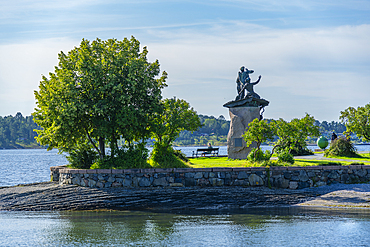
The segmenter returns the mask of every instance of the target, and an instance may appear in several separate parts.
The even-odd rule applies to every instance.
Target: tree
[[[257,146],[257,147],[254,151],[254,157],[256,157],[257,151],[258,153],[260,149],[260,145],[268,140],[273,140],[276,133],[276,126],[274,120],[269,123],[265,120],[254,119],[253,121],[248,124],[248,128],[246,132],[243,135],[244,138],[248,147],[254,142],[256,142]]]
[[[282,119],[276,120],[276,127],[277,129],[276,134],[279,138],[273,150],[274,153],[275,148],[280,152],[286,150],[290,153],[294,155],[298,155],[307,154],[311,152],[307,149],[307,145],[305,141],[309,136],[319,136],[320,132],[319,131],[319,127],[315,125],[315,121],[314,117],[313,117],[308,114],[304,118],[300,119],[292,119],[289,123]]]
[[[93,42],[83,39],[80,45],[66,54],[62,52],[59,55],[59,62],[54,72],[49,74],[49,78],[43,76],[39,87],[39,91],[35,91],[37,109],[33,114],[35,122],[44,129],[38,131],[37,141],[43,145],[49,145],[48,150],[56,148],[60,151],[71,152],[83,144],[89,143],[98,154],[102,161],[105,157],[105,145],[110,145],[112,158],[117,152],[118,148],[117,141],[121,138],[125,139],[128,146],[132,146],[134,142],[142,140],[150,136],[150,127],[153,115],[162,110],[161,97],[161,89],[166,86],[165,81],[167,77],[166,71],[156,79],[160,72],[158,60],[152,63],[147,62],[147,50],[145,46],[140,53],[140,43],[132,36],[130,40],[126,38],[121,41],[111,39],[104,41],[97,39]]]
[[[164,111],[155,115],[154,119],[154,123],[152,131],[152,136],[157,141],[155,142],[152,154],[152,160],[156,163],[158,163],[163,166],[172,165],[168,163],[174,162],[174,151],[172,147],[172,143],[175,139],[179,137],[180,132],[185,130],[188,131],[196,131],[201,125],[200,120],[195,110],[191,108],[189,103],[181,99],[172,98],[162,100]]]
[[[357,109],[353,107],[350,107],[341,112],[341,116],[340,117],[341,121],[345,123],[347,130],[343,133],[348,134],[350,134],[350,132],[356,133],[357,136],[364,141],[370,141],[370,103],[363,107],[359,106]]]

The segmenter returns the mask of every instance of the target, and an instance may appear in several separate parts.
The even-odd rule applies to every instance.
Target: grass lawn
[[[350,161],[341,161],[319,160],[311,159],[313,160],[301,159],[295,159],[295,163],[292,165],[288,163],[279,163],[275,160],[271,160],[267,163],[252,163],[246,160],[230,160],[226,157],[202,157],[198,158],[194,158],[190,159],[190,167],[195,168],[202,168],[225,167],[259,167],[268,165],[269,166],[309,166],[332,165],[350,165],[356,162]],[[367,155],[362,154],[362,158],[335,157],[331,158],[341,159],[358,160],[360,164],[362,161],[370,161],[370,154],[365,154]]]

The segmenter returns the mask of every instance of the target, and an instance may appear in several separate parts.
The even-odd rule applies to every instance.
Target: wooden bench
[[[199,154],[202,155],[204,154],[204,156],[208,155],[213,156],[218,156],[219,148],[198,148],[196,152],[194,151],[193,150],[193,155],[191,156],[196,157],[198,157]]]

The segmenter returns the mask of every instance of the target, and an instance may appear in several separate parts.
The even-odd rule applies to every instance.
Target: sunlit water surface
[[[143,212],[45,212],[38,213],[30,212],[0,212],[0,246],[369,246],[370,240],[370,217],[366,212],[346,213],[322,211],[317,212],[301,211],[297,209],[291,209],[267,210],[254,211],[203,214],[182,213],[178,214]]]
[[[354,210],[338,211],[333,209],[314,211],[309,211],[297,208],[266,209],[223,212],[214,211],[166,213],[142,212],[6,212],[0,212],[0,246],[370,246],[370,214],[365,210]],[[0,186],[8,186],[26,183],[49,181],[49,167],[66,164],[66,158],[55,151],[37,150],[0,150]],[[185,153],[191,153],[196,147],[183,148]],[[226,147],[221,147],[221,154],[226,151]]]

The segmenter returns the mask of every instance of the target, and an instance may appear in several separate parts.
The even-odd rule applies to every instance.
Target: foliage
[[[267,161],[269,160],[271,156],[271,152],[268,150],[267,149],[264,153],[261,149],[257,148],[253,148],[249,154],[248,154],[247,158],[249,161],[256,162]]]
[[[260,150],[260,145],[268,140],[273,140],[276,132],[276,128],[275,121],[273,121],[269,123],[265,120],[254,119],[253,121],[248,124],[248,128],[246,132],[241,136],[243,136],[245,141],[246,141],[246,146],[248,147],[254,142],[256,142],[257,146],[258,147],[250,152],[254,152],[253,157],[253,159],[258,159],[259,155],[258,153]]]
[[[173,98],[162,100],[163,112],[155,114],[154,118],[154,122],[152,132],[152,137],[157,141],[155,142],[165,147],[169,147],[175,139],[179,136],[180,132],[184,130],[191,131],[196,131],[201,125],[200,120],[194,109],[190,107],[190,104],[184,100],[180,99]]]
[[[140,42],[133,37],[129,41],[126,37],[123,41],[111,39],[104,41],[97,39],[93,42],[83,39],[80,45],[66,54],[62,52],[59,55],[59,64],[55,68],[55,72],[49,74],[49,78],[43,76],[39,87],[39,91],[35,91],[37,109],[33,114],[35,122],[44,129],[38,131],[37,141],[43,145],[49,145],[48,150],[58,148],[60,152],[73,152],[80,143],[85,143],[87,139],[98,154],[102,162],[106,160],[105,146],[109,145],[111,149],[111,159],[114,160],[115,155],[119,154],[117,142],[122,137],[130,146],[135,141],[149,138],[153,115],[162,110],[161,97],[161,89],[165,86],[165,80],[168,75],[164,72],[157,80],[160,71],[158,60],[150,64],[147,60],[147,50],[145,46],[140,53]]]
[[[98,159],[91,167],[91,169],[118,169],[141,168],[151,168],[147,161],[148,157],[148,151],[145,147],[144,143],[139,143],[135,145],[127,145],[115,151],[114,155],[104,157],[104,160]]]
[[[66,157],[72,167],[79,169],[90,169],[91,165],[95,163],[98,159],[99,157],[97,153],[93,150],[91,144],[87,142],[85,143],[78,143],[75,149],[71,150],[70,149],[69,156]]]
[[[33,121],[33,117],[29,116],[23,117],[19,111],[14,117],[11,115],[3,117],[0,117],[0,148],[21,148],[27,146],[34,146],[32,147],[38,146],[34,139],[37,134],[33,129],[40,129],[40,127],[36,125]]]
[[[320,135],[319,131],[319,127],[315,125],[315,119],[307,113],[304,118],[300,119],[292,119],[289,123],[282,119],[276,121],[277,129],[276,133],[279,138],[276,143],[275,147],[278,153],[283,152],[286,150],[293,155],[298,155],[313,154],[309,149],[308,151],[307,145],[305,141],[309,136],[314,136],[316,137]]]
[[[164,168],[171,167],[187,167],[184,163],[184,155],[182,155],[177,151],[173,150],[172,145],[173,141],[178,137],[180,132],[184,130],[191,131],[197,130],[201,125],[199,118],[194,109],[190,107],[189,103],[181,99],[171,98],[173,99],[166,99],[162,100],[163,108],[163,112],[155,114],[152,132],[152,137],[156,140],[151,157],[151,164],[156,167],[160,167]]]
[[[335,156],[354,157],[358,157],[358,155],[355,148],[350,140],[346,138],[337,138],[330,143],[330,148],[324,151],[325,156]]]
[[[284,150],[278,153],[278,162],[286,162],[292,164],[294,164],[294,159],[293,155],[288,151],[290,150]]]
[[[345,124],[347,128],[345,134],[350,134],[350,132],[355,132],[358,137],[364,141],[370,141],[370,103],[363,107],[359,106],[357,109],[353,107],[350,107],[341,112],[341,114],[340,118]]]
[[[188,166],[187,164],[176,155],[175,156],[175,152],[173,148],[169,146],[165,146],[158,144],[160,143],[155,143],[153,147],[153,150],[151,154],[151,159],[149,160],[150,164],[152,167],[161,168],[187,168]]]

